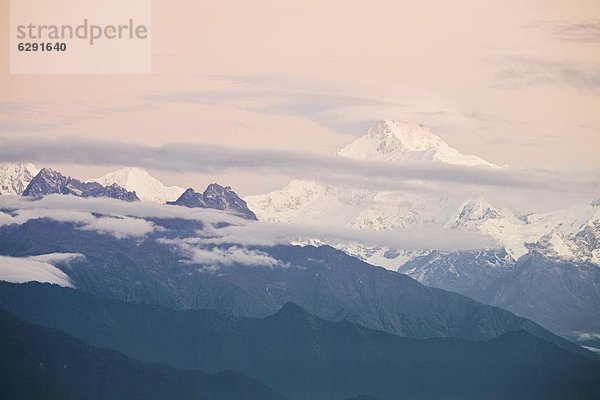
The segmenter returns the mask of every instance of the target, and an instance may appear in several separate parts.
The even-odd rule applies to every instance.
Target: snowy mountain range
[[[134,167],[126,167],[106,174],[100,178],[90,179],[80,183],[85,185],[94,182],[106,187],[116,185],[130,192],[135,192],[138,198],[143,201],[151,201],[161,204],[175,200],[183,193],[185,189],[177,186],[166,186],[143,169]],[[0,195],[22,195],[25,190],[31,181],[39,174],[40,170],[30,163],[0,163]]]
[[[256,216],[247,206],[246,202],[237,195],[230,186],[222,186],[216,183],[212,183],[201,193],[196,192],[193,188],[184,189],[176,186],[167,187],[143,169],[131,167],[123,168],[107,174],[100,178],[84,181],[65,175],[46,167],[39,170],[31,164],[13,164],[5,163],[0,165],[0,180],[6,189],[4,195],[20,195],[38,198],[51,194],[62,194],[83,197],[108,197],[128,201],[148,201],[163,204],[175,205],[193,208],[209,208],[229,212],[250,220],[257,220]]]
[[[95,182],[83,182],[78,179],[63,175],[59,172],[53,170],[49,168],[42,168],[37,175],[34,176],[23,191],[21,195],[39,198],[51,194],[56,194],[71,195],[79,197],[107,197],[127,201],[140,201],[134,192],[129,191],[116,184],[105,186]]]
[[[449,236],[462,232],[476,232],[494,239],[497,248],[456,251],[423,248],[419,250],[387,247],[350,241],[324,241],[318,238],[305,238],[305,243],[328,244],[369,263],[404,273],[427,285],[457,292],[488,304],[497,305],[534,320],[568,337],[576,339],[579,334],[600,338],[600,213],[600,199],[594,199],[550,212],[525,215],[501,205],[492,198],[461,198],[431,191],[377,191],[305,180],[294,180],[279,190],[263,195],[249,196],[242,200],[229,188],[211,184],[204,193],[163,185],[145,171],[135,168],[124,168],[99,178],[85,184],[72,179],[63,185],[67,192],[76,195],[78,189],[92,190],[91,195],[103,192],[110,184],[137,193],[142,200],[168,203],[190,207],[206,207],[236,211],[252,219],[361,230],[405,231],[434,226]],[[473,168],[504,168],[472,155],[463,155],[429,130],[419,125],[386,120],[377,123],[367,133],[338,152],[336,156],[362,160],[373,160],[398,164],[415,161]],[[26,186],[32,186],[31,192],[53,190],[50,186],[31,185],[44,170],[35,175],[37,169],[31,164],[3,164],[0,171],[3,193],[27,194]],[[53,182],[60,186],[64,180],[47,176],[41,182]],[[600,340],[593,346],[600,347]]]
[[[600,207],[592,201],[561,210],[544,214],[532,214],[522,218],[518,212],[492,204],[493,200],[482,198],[452,198],[425,191],[421,193],[405,191],[372,191],[319,183],[314,181],[294,180],[281,189],[265,195],[247,196],[245,200],[260,220],[338,226],[359,229],[388,230],[408,229],[433,225],[442,226],[451,234],[455,230],[474,231],[492,237],[515,260],[527,253],[534,242],[544,247],[546,252],[555,256],[600,264],[598,249],[594,249],[581,239],[585,234],[598,238],[598,225],[600,221]],[[336,154],[341,157],[395,163],[410,161],[423,161],[479,168],[502,168],[473,155],[463,155],[425,127],[413,124],[385,120],[377,123],[364,136],[349,144]],[[352,243],[331,243],[337,247],[370,263],[395,270],[414,257],[424,255],[423,251],[412,251],[401,249],[380,248]]]
[[[361,230],[390,230],[390,235],[399,230],[407,231],[432,226],[440,227],[442,235],[450,236],[460,232],[475,232],[493,238],[498,248],[455,251],[395,249],[354,242],[325,242],[371,264],[402,272],[427,285],[457,292],[485,303],[499,306],[536,321],[573,340],[597,335],[600,329],[600,199],[595,199],[551,212],[526,215],[499,205],[491,198],[449,197],[427,189],[419,193],[408,191],[371,191],[296,179],[281,189],[265,195],[249,196],[244,199],[260,220],[335,226]],[[430,162],[474,168],[503,168],[476,157],[462,154],[422,126],[385,120],[378,123],[363,136],[341,150],[337,156],[397,163],[411,161]],[[309,239],[309,243],[324,243],[320,240]],[[589,345],[600,348],[600,340]]]
[[[271,193],[245,197],[247,207],[255,213],[259,220],[378,230],[401,230],[433,225],[444,227],[449,234],[455,231],[474,231],[492,237],[514,261],[534,248],[552,258],[600,264],[598,244],[600,217],[600,200],[596,199],[564,209],[542,214],[521,215],[517,212],[495,204],[493,199],[448,197],[425,191],[421,193],[406,191],[375,191],[304,180],[294,180],[284,187]],[[337,153],[338,157],[399,163],[410,161],[421,161],[478,168],[502,168],[476,156],[462,154],[422,125],[385,120],[377,123],[363,136],[346,146]],[[174,202],[184,193],[184,189],[176,186],[166,186],[141,168],[126,167],[87,182],[96,182],[107,188],[114,184],[136,194],[140,200],[161,203]],[[396,270],[409,260],[425,255],[430,249],[420,251],[369,246],[358,243],[329,243],[370,263]],[[0,167],[0,194],[22,194],[39,171],[34,165],[2,163]]]

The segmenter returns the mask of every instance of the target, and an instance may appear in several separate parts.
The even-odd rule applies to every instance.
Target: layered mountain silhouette
[[[175,311],[153,306],[132,304],[92,296],[76,290],[45,284],[16,284],[0,283],[0,307],[29,322],[62,330],[79,339],[96,346],[118,350],[129,356],[150,362],[166,363],[176,367],[192,369],[198,368],[212,372],[228,369],[237,370],[274,388],[290,399],[344,399],[363,394],[383,400],[403,398],[418,399],[562,399],[566,398],[593,399],[600,395],[600,363],[571,353],[523,331],[511,331],[491,340],[478,342],[449,338],[427,339],[409,339],[365,328],[347,321],[331,322],[312,315],[296,304],[287,303],[275,314],[260,319],[236,317],[207,310]]]
[[[66,400],[99,399],[157,400],[161,399],[227,400],[250,399],[254,400],[273,399],[281,400],[283,397],[265,386],[236,372],[228,371],[212,374],[196,370],[184,370],[162,365],[150,364],[131,359],[113,350],[101,349],[82,342],[56,330],[28,324],[4,311],[0,311],[0,381],[0,396],[4,399],[61,399]]]
[[[424,338],[435,337],[453,337],[480,340],[491,339],[509,331],[524,330],[575,351],[584,351],[567,341],[553,335],[535,323],[498,308],[481,304],[466,297],[439,289],[427,287],[404,275],[372,266],[331,247],[296,246],[282,245],[254,249],[277,261],[277,266],[233,264],[208,273],[201,262],[182,261],[183,254],[160,239],[166,236],[176,237],[188,234],[190,227],[185,225],[180,229],[176,220],[162,226],[170,226],[148,235],[143,239],[123,239],[78,229],[74,224],[38,219],[21,224],[0,227],[0,254],[19,257],[57,252],[82,254],[85,258],[68,266],[59,266],[77,289],[93,294],[134,302],[154,304],[175,309],[190,309],[207,308],[240,316],[263,317],[275,312],[288,302],[294,302],[315,315],[334,321],[346,319],[364,326],[408,337]],[[221,247],[205,247],[203,251],[220,251]]]

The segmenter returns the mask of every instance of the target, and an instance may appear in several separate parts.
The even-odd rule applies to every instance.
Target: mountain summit
[[[31,163],[0,163],[0,195],[4,195],[8,194],[15,195],[21,195],[31,180],[38,174],[39,170]]]
[[[394,191],[378,191],[345,187],[304,180],[296,180],[281,189],[268,194],[249,196],[245,198],[249,206],[257,215],[260,220],[275,222],[282,222],[342,226],[361,229],[405,229],[427,224],[445,225],[465,199],[456,200],[436,195]],[[424,126],[390,120],[382,120],[371,127],[366,134],[341,149],[336,155],[346,158],[394,163],[399,164],[403,162],[426,162],[477,168],[499,168],[498,166],[475,156],[461,154]],[[390,267],[390,258],[384,255],[385,251],[369,262]],[[360,257],[368,255],[373,256],[375,252],[370,250],[365,252],[349,252]],[[398,260],[393,260],[393,267],[397,268]]]
[[[164,185],[158,180],[152,176],[144,169],[132,167],[126,167],[107,174],[99,178],[92,179],[88,182],[97,182],[105,186],[116,184],[130,191],[134,191],[142,201],[150,201],[162,204],[168,201],[172,201],[178,198],[184,192],[184,188],[176,186],[168,187]]]
[[[438,136],[434,134],[427,128],[421,125],[395,121],[386,119],[375,124],[364,136],[349,144],[337,153],[339,156],[361,160],[368,160],[394,162],[415,161],[433,161],[456,165],[471,166],[499,167],[476,156],[462,154],[457,150],[451,147]]]
[[[243,218],[253,220],[257,219],[256,215],[249,209],[245,201],[238,196],[229,186],[224,187],[216,183],[209,185],[203,193],[199,193],[191,188],[186,189],[176,201],[166,203],[170,205],[177,205],[192,208],[207,208],[231,212],[237,214]]]

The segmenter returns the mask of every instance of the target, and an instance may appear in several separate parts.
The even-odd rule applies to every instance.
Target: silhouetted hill
[[[288,303],[276,313],[263,319],[236,317],[208,310],[180,311],[95,297],[77,290],[39,283],[19,284],[0,283],[0,306],[29,322],[60,329],[93,345],[115,349],[129,356],[150,362],[158,362],[189,369],[197,368],[211,372],[232,369],[265,383],[292,399],[346,399],[360,394],[371,395],[381,400],[404,398],[417,399],[596,399],[600,394],[600,363],[578,356],[523,331],[508,332],[495,339],[476,342],[453,338],[409,339],[369,329],[347,321],[331,322],[312,315],[297,305]]]
[[[56,330],[39,327],[22,322],[4,311],[0,311],[0,399],[59,399],[64,400],[99,399],[116,400],[187,399],[202,400],[283,399],[280,395],[253,380],[231,371],[226,371],[212,375],[199,371],[183,370],[161,365],[148,364],[130,359],[115,351],[95,348]]]

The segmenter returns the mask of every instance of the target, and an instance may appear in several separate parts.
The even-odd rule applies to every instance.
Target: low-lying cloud
[[[233,245],[221,247],[213,246],[196,246],[193,241],[178,239],[174,240],[164,239],[159,239],[161,243],[170,245],[176,248],[185,258],[181,260],[182,263],[200,265],[203,271],[210,272],[218,271],[220,268],[234,265],[274,267],[282,263],[262,251],[237,245]]]
[[[54,266],[53,263],[60,263],[69,262],[82,257],[80,254],[66,253],[53,253],[51,254],[41,255],[29,257],[18,257],[0,256],[0,280],[13,283],[22,283],[34,281],[56,284],[65,287],[74,287],[70,277],[62,271]]]
[[[85,260],[85,255],[78,253],[49,253],[45,254],[30,256],[27,258],[29,259],[42,262],[47,263],[54,265],[60,265],[69,266],[72,262]]]
[[[26,217],[38,214],[58,214],[66,223],[70,217],[75,221],[83,221],[93,214],[122,218],[127,217],[139,219],[152,218],[174,218],[199,221],[210,224],[229,223],[235,224],[244,222],[245,220],[235,215],[213,209],[191,208],[169,205],[163,205],[151,202],[126,202],[115,199],[103,197],[93,197],[85,198],[69,195],[51,194],[40,199],[18,196],[0,196],[0,209],[18,211]],[[18,216],[13,216],[0,212],[0,225],[10,223],[21,223]]]
[[[452,230],[437,226],[424,227],[407,230],[360,230],[348,227],[320,226],[249,221],[217,210],[195,209],[151,203],[132,203],[106,198],[82,198],[65,195],[50,195],[38,200],[12,196],[0,196],[0,206],[5,212],[0,214],[0,219],[4,224],[11,223],[21,224],[36,218],[45,218],[79,224],[79,228],[110,234],[116,237],[134,237],[143,236],[150,232],[160,232],[163,228],[148,220],[158,218],[195,220],[201,222],[203,229],[190,237],[177,238],[175,242],[170,239],[161,239],[167,244],[176,246],[186,254],[188,259],[207,260],[219,264],[227,264],[227,256],[239,263],[252,262],[262,265],[269,265],[273,262],[247,248],[255,246],[271,246],[279,244],[306,243],[312,240],[316,243],[355,243],[409,250],[414,249],[461,250],[494,248],[499,245],[488,237],[476,233]],[[193,258],[189,252],[194,248],[201,249]],[[221,248],[206,254],[206,248]],[[229,252],[223,252],[222,248],[231,248]]]
[[[78,229],[98,232],[104,234],[109,234],[117,238],[142,237],[154,231],[156,227],[152,222],[143,219],[124,216],[97,216],[88,211],[84,211],[69,207],[68,204],[63,204],[61,207],[45,207],[51,203],[56,203],[56,201],[49,202],[24,200],[20,198],[11,197],[5,201],[0,201],[1,208],[11,210],[10,215],[4,212],[0,212],[0,225],[21,224],[25,223],[30,220],[44,218],[60,222],[72,223],[77,225]],[[67,203],[69,203],[69,196],[55,195],[54,197],[64,197]]]
[[[456,231],[439,227],[419,228],[408,230],[361,230],[343,227],[326,227],[292,224],[249,221],[241,225],[217,226],[207,226],[202,230],[197,232],[196,236],[172,239],[160,238],[158,242],[171,246],[183,257],[182,262],[201,266],[204,271],[214,272],[231,265],[265,266],[271,267],[286,266],[263,251],[255,248],[266,248],[277,245],[298,244],[328,245],[355,244],[361,246],[386,247],[395,249],[414,250],[434,249],[441,250],[468,250],[488,248],[498,248],[499,244],[490,238],[473,232]]]
[[[201,237],[188,239],[188,243],[223,244],[239,244],[249,246],[270,246],[279,244],[300,243],[306,243],[316,239],[323,243],[355,242],[368,245],[410,250],[434,249],[439,250],[464,250],[488,248],[496,248],[500,245],[489,237],[473,232],[451,230],[438,226],[433,226],[400,230],[378,230],[358,229],[343,227],[320,226],[297,224],[260,222],[243,225],[233,225],[216,228],[207,226],[201,233]]]

